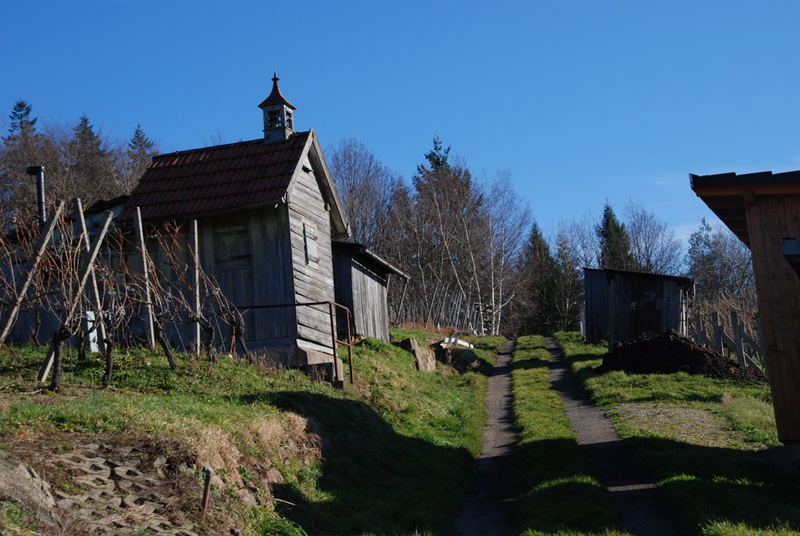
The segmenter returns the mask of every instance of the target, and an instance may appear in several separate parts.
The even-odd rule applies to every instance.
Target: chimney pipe
[[[44,226],[47,220],[45,201],[44,182],[44,166],[31,166],[26,169],[26,172],[30,175],[36,175],[37,195],[37,201],[38,217],[40,226]]]

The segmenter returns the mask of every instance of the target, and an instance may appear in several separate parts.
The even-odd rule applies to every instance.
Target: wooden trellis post
[[[80,297],[87,283],[100,248],[114,216],[110,211],[99,233],[96,242],[87,255],[85,261],[81,263],[80,275],[74,299],[66,316],[59,329],[70,326],[80,303]],[[55,349],[51,347],[47,357],[41,367],[38,375],[37,380],[41,382],[47,378],[53,363],[53,357]]]
[[[193,259],[193,307],[196,320],[194,330],[195,350],[195,354],[199,356],[201,352],[201,332],[199,318],[200,320],[201,308],[200,281],[199,236],[198,222],[195,218],[191,224],[192,255]]]
[[[29,268],[25,278],[18,290],[15,300],[0,336],[0,345],[4,342],[10,332],[25,296],[36,273],[47,246],[53,234],[58,221],[62,214],[65,205],[63,201],[59,201],[57,205],[55,213],[45,229],[40,236],[33,262]]]
[[[95,307],[95,322],[98,337],[100,341],[100,348],[104,350],[106,336],[105,327],[103,319],[103,311],[95,272],[92,269],[90,274],[91,280],[92,298],[93,296]],[[84,238],[85,249],[88,254],[91,250],[91,240],[86,225],[83,210],[81,198],[75,198],[76,217],[80,226],[81,233]]]
[[[136,210],[136,226],[137,236],[141,253],[145,291],[146,322],[147,326],[148,343],[150,350],[155,350],[155,336],[153,312],[153,308],[149,275],[149,264],[140,209],[137,205]]]

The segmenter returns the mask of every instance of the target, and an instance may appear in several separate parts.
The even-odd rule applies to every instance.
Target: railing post
[[[350,312],[349,308],[345,308],[346,319],[347,323],[347,335],[348,351],[349,369],[350,381],[351,385],[354,384],[353,360],[352,347],[351,321],[350,316]]]
[[[337,338],[335,322],[335,315],[333,302],[328,302],[329,313],[330,317],[331,333],[332,340],[333,360],[334,379],[333,380],[334,385],[336,385],[340,376],[338,368],[337,341]]]

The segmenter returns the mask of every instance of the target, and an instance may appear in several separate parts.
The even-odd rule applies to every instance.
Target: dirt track
[[[578,438],[578,443],[583,446],[592,463],[596,467],[601,484],[609,491],[623,529],[635,536],[669,536],[679,534],[678,528],[664,510],[659,492],[651,475],[639,462],[636,451],[619,437],[607,418],[584,397],[573,377],[568,365],[561,359],[558,349],[552,339],[548,339],[548,348],[554,359],[551,369],[550,379],[553,386],[560,394],[568,417]]]
[[[511,506],[513,469],[511,459],[511,453],[518,438],[513,425],[511,379],[511,364],[513,343],[506,343],[497,357],[495,366],[490,377],[486,400],[488,417],[487,423],[484,433],[480,457],[476,461],[476,474],[455,522],[454,531],[457,536],[501,536],[513,534]]]

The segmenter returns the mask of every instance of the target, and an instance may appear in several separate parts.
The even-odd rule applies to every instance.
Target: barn
[[[341,381],[341,367],[335,366],[333,332],[329,302],[335,302],[332,241],[348,238],[348,224],[317,135],[313,130],[298,133],[294,129],[294,107],[281,93],[276,75],[271,93],[261,104],[264,126],[264,138],[165,154],[155,157],[122,209],[119,220],[130,221],[137,218],[137,208],[146,227],[166,221],[197,221],[199,261],[205,272],[215,278],[223,294],[244,313],[248,348],[266,348],[288,366],[305,367],[319,364]],[[190,340],[192,326],[173,326],[168,333],[173,343]],[[152,251],[153,263],[166,262],[157,251]]]
[[[585,296],[584,315],[584,334],[587,341],[594,344],[606,340],[612,347],[614,343],[644,336],[653,336],[670,331],[674,331],[684,336],[688,334],[687,312],[688,302],[694,291],[694,281],[685,277],[622,270],[585,268],[584,273]]]
[[[735,235],[750,248],[757,287],[762,340],[767,364],[767,373],[771,388],[779,440],[785,443],[800,443],[800,397],[797,387],[800,383],[800,282],[798,267],[800,256],[798,245],[800,237],[800,170],[782,173],[763,172],[743,174],[729,173],[702,176],[690,175],[692,189]]]

